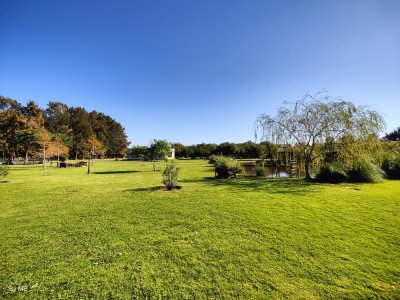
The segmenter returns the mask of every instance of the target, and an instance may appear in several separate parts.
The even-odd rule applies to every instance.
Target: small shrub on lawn
[[[4,165],[0,165],[0,177],[5,177],[10,174],[9,173],[10,168],[8,166]]]
[[[177,187],[178,175],[180,171],[180,168],[176,168],[174,162],[167,162],[165,170],[163,172],[163,179],[162,181],[165,186],[168,190],[170,190],[176,187]]]
[[[331,162],[323,163],[320,167],[315,179],[317,182],[332,183],[338,183],[346,181],[347,177],[348,177],[345,170],[343,165],[339,162],[337,161],[333,161]]]

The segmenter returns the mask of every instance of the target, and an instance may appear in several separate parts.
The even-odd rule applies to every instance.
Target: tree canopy
[[[148,154],[150,158],[154,160],[157,159],[163,159],[170,153],[171,149],[171,145],[165,140],[160,140],[154,139],[151,144],[148,150]]]
[[[160,140],[154,139],[148,149],[148,155],[153,161],[153,171],[156,171],[155,160],[158,159],[165,159],[171,151],[171,145],[165,140]]]

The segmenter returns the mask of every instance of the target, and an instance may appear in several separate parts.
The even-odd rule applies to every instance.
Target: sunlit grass
[[[0,247],[1,253],[0,298],[25,298],[29,299],[78,298],[120,299],[139,298],[239,298],[246,299],[287,298],[400,298],[400,216],[400,181],[387,181],[378,184],[338,185],[311,184],[297,179],[267,179],[243,177],[227,180],[215,180],[213,169],[204,161],[177,161],[181,168],[180,179],[181,190],[161,191],[161,172],[152,172],[151,163],[117,161],[95,161],[91,175],[87,175],[85,168],[55,169],[42,170],[39,166],[14,166],[10,175],[0,183]]]

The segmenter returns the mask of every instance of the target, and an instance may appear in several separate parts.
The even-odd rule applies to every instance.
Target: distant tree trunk
[[[46,169],[46,151],[45,149],[46,147],[44,143],[43,150],[43,169]]]
[[[24,164],[29,164],[29,157],[28,150],[27,148],[25,155],[25,159]]]
[[[11,157],[11,162],[14,163],[16,156],[15,152],[13,152],[10,157]]]
[[[157,161],[153,160],[153,172],[157,171],[156,170],[156,162]]]
[[[88,161],[87,166],[88,164],[87,174],[90,174],[91,170],[90,172],[91,157],[91,155],[89,151]]]

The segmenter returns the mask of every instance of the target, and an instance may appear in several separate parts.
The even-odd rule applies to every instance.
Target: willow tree
[[[276,144],[283,144],[298,145],[302,150],[304,154],[304,163],[306,179],[310,179],[310,165],[319,155],[316,150],[317,145],[328,140],[338,141],[341,137],[350,136],[361,140],[373,134],[377,134],[385,128],[385,123],[382,117],[378,112],[371,110],[364,106],[356,106],[351,102],[340,99],[332,99],[328,96],[324,96],[325,90],[314,95],[307,94],[294,102],[284,102],[277,112],[275,116],[264,114],[260,115],[255,123],[255,136],[261,140],[266,140]]]

